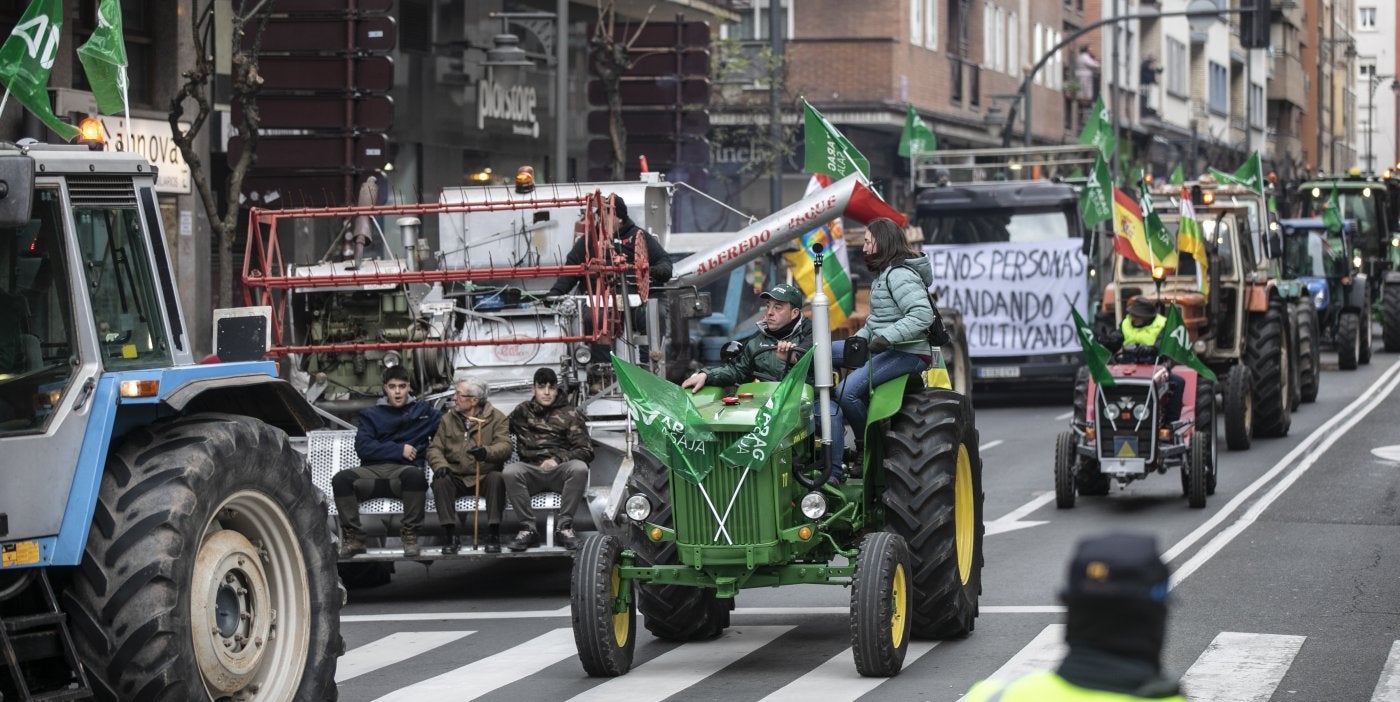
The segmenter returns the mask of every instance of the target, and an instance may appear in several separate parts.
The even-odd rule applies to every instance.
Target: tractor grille
[[[136,208],[137,202],[134,188],[130,177],[97,175],[87,176],[72,175],[68,178],[69,192],[74,207],[86,207],[102,209],[123,208]]]
[[[1100,456],[1107,458],[1137,458],[1152,459],[1155,442],[1155,429],[1158,423],[1158,405],[1147,384],[1128,384],[1121,381],[1118,385],[1102,388],[1096,405]],[[1146,416],[1140,420],[1132,416],[1131,408],[1145,405],[1148,411]]]
[[[678,543],[701,546],[768,543],[777,540],[774,492],[781,468],[773,460],[763,471],[750,472],[745,478],[745,470],[721,463],[719,453],[731,443],[739,438],[741,434],[720,434],[720,441],[710,444],[703,459],[714,467],[702,482],[703,488],[683,478],[675,478],[672,483],[673,511]],[[718,535],[720,521],[716,514],[723,516],[728,508],[729,513],[724,522],[728,536]]]

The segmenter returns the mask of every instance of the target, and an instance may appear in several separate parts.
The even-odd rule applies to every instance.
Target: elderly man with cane
[[[433,469],[432,487],[440,523],[448,539],[441,552],[449,556],[460,551],[460,540],[455,531],[457,526],[456,499],[471,492],[478,501],[473,517],[473,548],[479,545],[479,529],[480,497],[485,493],[487,512],[487,532],[485,550],[489,553],[501,552],[500,528],[506,497],[502,471],[504,463],[512,453],[507,417],[488,402],[489,387],[476,379],[464,379],[457,382],[452,409],[445,414],[427,450],[428,465]]]

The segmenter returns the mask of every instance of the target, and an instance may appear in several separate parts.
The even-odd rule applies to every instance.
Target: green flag
[[[1112,154],[1116,146],[1116,141],[1111,117],[1101,97],[1098,97],[1092,107],[1090,116],[1086,122],[1079,139],[1080,145],[1093,145],[1104,155]]]
[[[1327,230],[1333,234],[1339,234],[1344,229],[1343,220],[1338,199],[1338,189],[1334,183],[1322,213],[1321,218]]]
[[[1140,189],[1140,203],[1143,216],[1144,229],[1155,263],[1165,268],[1172,269],[1176,268],[1176,239],[1165,227],[1153,205],[1151,194],[1144,182]]]
[[[1211,167],[1210,171],[1220,182],[1245,186],[1260,193],[1264,193],[1264,184],[1261,158],[1259,152],[1254,151],[1249,159],[1232,174],[1228,174]]]
[[[1197,371],[1201,376],[1213,381],[1217,379],[1215,373],[1200,360],[1192,350],[1187,329],[1183,326],[1179,310],[1176,305],[1171,305],[1160,338],[1159,353],[1179,363],[1187,366]]]
[[[1094,338],[1093,333],[1075,308],[1071,307],[1071,312],[1076,326],[1076,330],[1083,350],[1084,360],[1095,382],[1100,385],[1107,387],[1115,385],[1113,378],[1107,367],[1107,363],[1110,357],[1110,352]]]
[[[678,472],[683,477],[697,484],[703,480],[713,466],[705,460],[705,444],[716,440],[713,432],[704,429],[704,422],[691,401],[690,394],[678,386],[613,355],[612,363],[630,412],[637,423],[638,434],[644,446]]]
[[[101,114],[113,114],[127,111],[127,61],[123,38],[121,10],[119,0],[101,0],[98,12],[98,26],[89,39],[77,51]]]
[[[1169,176],[1168,184],[1172,186],[1180,186],[1184,184],[1184,172],[1182,164],[1178,163]]]
[[[899,156],[908,158],[915,154],[937,150],[936,137],[932,131],[917,113],[913,107],[909,105],[905,123],[898,149]]]
[[[1093,227],[1112,218],[1112,193],[1109,173],[1103,155],[1099,152],[1088,180],[1080,194],[1079,203],[1080,211],[1085,227]]]
[[[811,413],[802,411],[802,391],[805,386],[808,371],[814,355],[813,350],[809,349],[778,385],[757,413],[754,428],[721,453],[720,459],[726,463],[748,470],[761,471],[770,459],[776,444],[793,432]]]
[[[78,135],[78,128],[60,121],[51,109],[47,91],[48,79],[60,41],[63,12],[61,0],[33,0],[0,49],[0,81],[6,88],[6,96],[0,103],[1,113],[6,99],[12,94],[49,128],[65,140],[70,141]]]
[[[868,160],[823,116],[803,99],[804,112],[805,170],[811,173],[823,173],[836,180],[858,171],[868,179],[870,169]]]

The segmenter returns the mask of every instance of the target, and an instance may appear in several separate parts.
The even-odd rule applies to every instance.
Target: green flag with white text
[[[1178,163],[1171,173],[1168,180],[1168,184],[1172,186],[1181,186],[1184,182],[1184,171],[1182,163]]]
[[[1112,218],[1112,191],[1108,169],[1101,153],[1096,156],[1095,164],[1080,194],[1079,207],[1085,227],[1093,227]]]
[[[870,170],[869,162],[825,117],[803,99],[804,113],[804,141],[805,151],[804,170],[810,173],[823,173],[837,180],[858,171],[868,179]]]
[[[705,444],[715,441],[715,434],[704,428],[704,422],[691,400],[690,393],[636,365],[627,362],[613,355],[612,362],[619,384],[644,446],[683,477],[699,485],[714,466],[705,459]]]
[[[1091,330],[1076,309],[1071,306],[1071,311],[1076,327],[1076,331],[1083,350],[1084,362],[1095,382],[1102,386],[1109,387],[1115,384],[1112,376],[1107,367],[1107,363],[1110,357],[1110,352],[1096,340]]]
[[[756,414],[754,428],[721,453],[720,459],[728,464],[748,470],[761,471],[772,456],[777,445],[803,422],[809,419],[811,412],[802,412],[802,393],[815,351],[810,348],[786,375]]]
[[[82,64],[99,110],[103,114],[113,114],[127,111],[127,59],[123,39],[120,0],[101,0],[98,12],[98,26],[86,43],[78,48],[78,57]]]
[[[1098,97],[1092,107],[1090,114],[1081,133],[1079,140],[1080,145],[1093,145],[1105,156],[1111,155],[1117,145],[1111,117],[1101,97]]]
[[[63,9],[61,0],[33,0],[0,49],[0,81],[6,88],[5,100],[0,100],[0,113],[8,96],[13,95],[49,128],[65,140],[70,141],[78,135],[78,128],[59,120],[52,110],[47,91],[48,81],[62,34]]]
[[[1209,170],[1220,182],[1225,183],[1242,185],[1262,194],[1265,192],[1261,156],[1256,150],[1233,174],[1228,174],[1213,168]]]
[[[1144,182],[1140,187],[1140,204],[1143,215],[1144,231],[1151,250],[1154,264],[1173,271],[1177,266],[1177,254],[1176,237],[1167,231],[1160,217],[1155,211],[1151,194]]]
[[[1201,376],[1213,381],[1217,379],[1215,373],[1199,359],[1192,350],[1188,330],[1183,326],[1179,308],[1175,305],[1170,305],[1165,324],[1161,333],[1159,350],[1160,354],[1197,371]]]
[[[1337,234],[1341,233],[1344,227],[1343,220],[1338,199],[1338,189],[1334,183],[1320,217],[1327,230],[1333,234]]]
[[[899,156],[908,158],[915,154],[937,150],[936,136],[910,104],[909,104],[905,123],[898,149]]]

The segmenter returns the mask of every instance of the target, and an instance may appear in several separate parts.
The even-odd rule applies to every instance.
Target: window
[[[1007,68],[1010,75],[1019,77],[1021,70],[1019,51],[1019,27],[1017,14],[1013,12],[1008,14],[1007,29]]]
[[[923,16],[923,12],[924,0],[910,0],[910,41],[911,45],[918,46],[924,44],[924,38],[925,24]]]
[[[1005,71],[1006,67],[1005,62],[1005,46],[1006,34],[1002,29],[1004,26],[1004,10],[1000,7],[995,8],[995,20],[993,29],[993,33],[995,41],[994,46],[994,69],[1000,71]]]
[[[1042,42],[1042,24],[1036,23],[1033,28],[1033,54],[1038,62],[1040,57],[1044,55],[1044,46]],[[1044,83],[1044,71],[1035,76],[1035,82],[1040,83]]]
[[[1358,29],[1374,31],[1376,29],[1377,15],[1377,10],[1375,6],[1359,7],[1358,22]]]
[[[983,31],[983,57],[982,64],[987,67],[991,67],[994,65],[995,23],[995,11],[993,6],[989,4],[984,6]]]
[[[1187,59],[1187,49],[1184,43],[1172,38],[1167,38],[1166,51],[1166,87],[1169,93],[1175,96],[1185,98],[1189,97],[1189,67]]]
[[[1208,108],[1215,113],[1223,115],[1228,113],[1229,103],[1229,82],[1228,71],[1224,65],[1211,61],[1209,65],[1208,86]]]
[[[1250,84],[1249,90],[1250,126],[1256,128],[1263,128],[1265,124],[1264,90],[1262,86],[1255,84]]]
[[[1054,55],[1048,66],[1049,72],[1047,79],[1049,87],[1056,89],[1063,89],[1064,79],[1064,71],[1063,50]],[[1063,33],[1053,32],[1047,28],[1047,37],[1046,42],[1047,50],[1056,46],[1063,40]]]
[[[926,48],[936,50],[938,47],[938,6],[939,0],[917,0],[925,3],[925,9],[923,14],[925,23],[924,39]]]
[[[752,8],[741,11],[740,22],[736,25],[725,25],[722,29],[722,37],[727,39],[750,40],[765,40],[769,38],[768,29],[769,0],[753,0]],[[794,24],[792,0],[779,0],[778,10],[786,17],[783,37],[790,39],[793,35]]]

